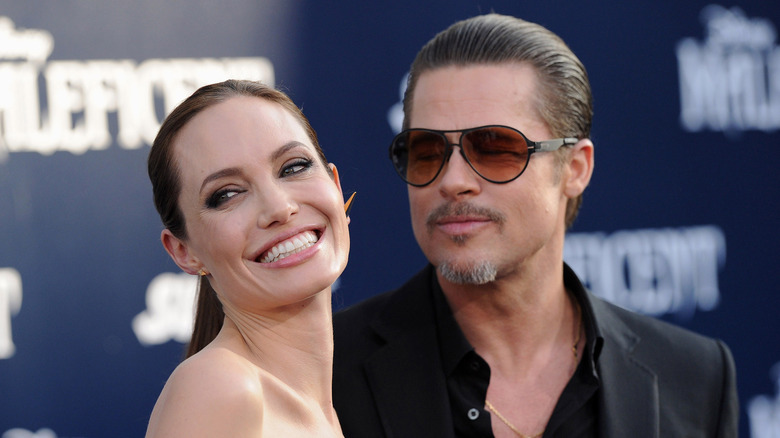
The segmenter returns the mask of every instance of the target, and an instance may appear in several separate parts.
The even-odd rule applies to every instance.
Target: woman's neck
[[[331,393],[333,350],[333,337],[331,299],[331,294],[329,288],[301,302],[266,311],[253,313],[239,312],[226,306],[225,310],[226,318],[222,329],[212,345],[231,349],[242,355],[261,369],[277,378],[301,396],[332,409],[332,397]]]

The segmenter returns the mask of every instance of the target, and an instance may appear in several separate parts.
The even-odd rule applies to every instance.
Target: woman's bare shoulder
[[[221,436],[242,437],[259,436],[262,429],[264,395],[257,368],[241,356],[227,349],[221,348],[207,348],[181,363],[170,376],[154,408],[147,433],[147,437],[171,437],[176,436],[199,437],[217,437]]]

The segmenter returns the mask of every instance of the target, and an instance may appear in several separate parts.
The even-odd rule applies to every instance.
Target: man
[[[559,38],[540,26],[516,18],[490,14],[456,23],[429,42],[414,60],[404,101],[404,130],[393,142],[390,153],[396,170],[408,184],[413,234],[431,264],[397,290],[370,299],[335,316],[334,402],[346,437],[736,437],[738,413],[733,360],[725,344],[607,304],[589,293],[562,260],[565,231],[574,219],[594,166],[594,147],[589,138],[592,113],[591,91],[584,66]]]

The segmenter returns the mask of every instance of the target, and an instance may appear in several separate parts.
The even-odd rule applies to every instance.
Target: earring
[[[205,269],[202,268],[198,271],[198,275],[201,276],[207,276],[209,274]]]
[[[344,209],[345,207],[345,213],[348,218],[353,205],[353,201],[356,194],[356,192],[353,192],[353,193],[350,197],[345,204]]]

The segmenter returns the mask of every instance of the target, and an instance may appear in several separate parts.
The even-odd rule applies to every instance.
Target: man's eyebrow
[[[203,180],[200,190],[202,192],[205,186],[209,183],[218,179],[242,174],[242,170],[237,167],[231,167],[220,170],[209,175]],[[290,150],[300,147],[306,148],[306,144],[296,141],[291,141],[278,148],[271,156],[271,160],[274,161],[278,159]]]

